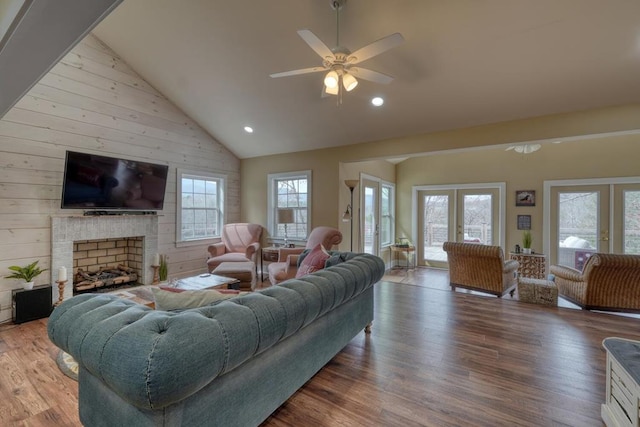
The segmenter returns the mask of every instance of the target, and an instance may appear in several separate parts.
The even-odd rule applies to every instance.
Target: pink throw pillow
[[[319,244],[312,249],[312,250],[303,260],[299,268],[298,269],[295,277],[298,278],[316,271],[323,269],[326,261],[330,256],[322,245]]]

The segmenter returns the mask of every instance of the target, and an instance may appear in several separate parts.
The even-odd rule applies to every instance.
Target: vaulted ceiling
[[[295,32],[307,27],[331,48],[336,44],[336,17],[329,0],[188,0],[124,0],[93,32],[154,86],[240,158],[330,147],[505,121],[522,118],[640,102],[640,1],[628,0],[348,0],[340,15],[340,42],[353,51],[391,33],[401,32],[406,42],[360,65],[396,77],[388,86],[361,80],[356,90],[345,94],[341,105],[337,105],[335,97],[320,98],[324,72],[272,80],[270,73],[322,65],[320,58]],[[369,104],[373,95],[385,98],[384,106],[377,108]],[[255,128],[252,135],[243,130],[245,124]]]

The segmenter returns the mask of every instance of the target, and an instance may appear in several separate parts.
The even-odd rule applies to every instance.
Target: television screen
[[[168,170],[168,166],[78,152],[67,151],[64,174],[61,209],[96,209],[161,210],[163,206]]]

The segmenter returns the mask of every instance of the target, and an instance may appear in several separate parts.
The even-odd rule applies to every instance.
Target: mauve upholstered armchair
[[[596,253],[587,259],[582,271],[563,265],[550,265],[550,272],[554,275],[559,295],[587,310],[621,311],[626,312],[640,312],[640,255],[629,255]]]
[[[208,270],[211,272],[219,265],[224,262],[256,262],[256,256],[260,247],[260,239],[262,231],[262,226],[258,224],[244,223],[233,223],[224,225],[221,238],[221,242],[209,246],[208,249],[210,256],[207,262]]]
[[[445,242],[443,248],[447,255],[449,267],[450,285],[454,291],[458,287],[493,294],[500,297],[508,291],[514,289],[517,284],[517,271],[519,264],[515,259],[505,261],[502,248],[498,246],[491,246],[474,243]]]
[[[279,248],[278,255],[278,261],[268,265],[269,280],[273,286],[285,280],[295,277],[297,270],[297,263],[299,255],[306,249],[312,249],[320,243],[326,250],[330,250],[333,246],[341,243],[342,239],[342,235],[340,231],[331,227],[321,226],[313,229],[308,238],[305,248]]]

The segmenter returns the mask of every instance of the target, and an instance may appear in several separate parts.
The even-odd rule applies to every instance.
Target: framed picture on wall
[[[535,206],[535,190],[517,190],[516,193],[516,206]]]
[[[531,230],[531,215],[517,215],[517,226],[518,230]]]

